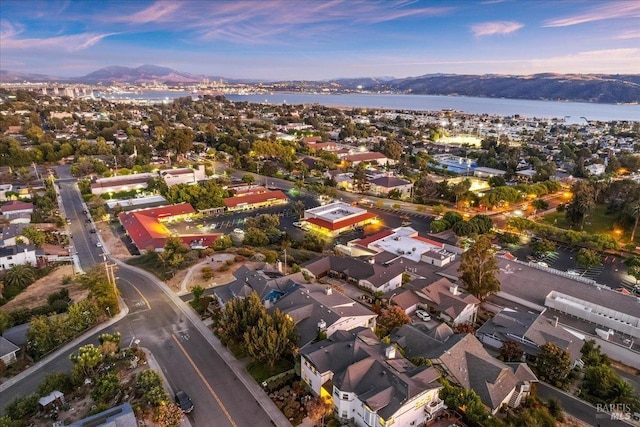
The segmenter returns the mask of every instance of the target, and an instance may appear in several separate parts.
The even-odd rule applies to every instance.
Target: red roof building
[[[305,225],[310,229],[319,232],[329,234],[335,236],[354,227],[361,226],[372,222],[378,217],[364,209],[346,204],[342,202],[335,202],[330,204],[306,210],[304,215],[305,221]]]
[[[225,205],[229,211],[254,209],[277,204],[287,203],[289,198],[280,190],[271,190],[263,192],[250,192],[223,199]]]
[[[119,216],[120,221],[129,236],[139,250],[150,250],[159,251],[163,249],[167,238],[173,236],[180,237],[184,244],[193,248],[204,248],[213,244],[220,234],[175,234],[164,225],[162,222],[170,219],[175,219],[182,216],[190,216],[196,212],[194,208],[188,203],[166,206],[121,213]]]

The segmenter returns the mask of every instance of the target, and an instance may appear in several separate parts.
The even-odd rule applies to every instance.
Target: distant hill
[[[439,74],[400,79],[364,86],[367,90],[433,95],[452,95],[497,98],[559,100],[605,103],[629,103],[640,102],[640,75],[619,75],[539,74],[526,76],[476,75],[451,75]]]
[[[111,66],[100,69],[75,80],[84,83],[96,83],[100,82],[105,83],[142,83],[156,81],[163,83],[191,83],[200,82],[206,77],[198,75],[176,71],[170,68],[152,65],[144,65],[134,68],[119,66]]]
[[[363,90],[414,94],[472,96],[477,97],[546,100],[562,100],[601,103],[640,103],[640,75],[604,75],[556,74],[548,73],[524,76],[508,75],[471,75],[435,74],[399,79],[388,77],[379,77],[345,78],[320,81],[298,81],[276,82],[290,90],[315,88],[322,89],[329,83],[333,90]],[[129,83],[133,84],[146,83],[154,81],[167,84],[185,84],[201,82],[205,80],[232,83],[256,84],[265,80],[233,79],[216,76],[205,76],[177,71],[170,68],[154,65],[143,65],[136,68],[120,66],[109,66],[80,77],[66,78],[36,74],[26,74],[0,70],[0,82],[57,82],[94,84]]]

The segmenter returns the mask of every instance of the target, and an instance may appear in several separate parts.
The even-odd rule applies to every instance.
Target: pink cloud
[[[135,23],[140,24],[159,21],[171,21],[174,12],[181,7],[180,3],[176,2],[158,1],[153,5],[130,16],[122,16],[120,20],[124,22]]]
[[[636,18],[640,17],[640,3],[633,1],[619,1],[617,2],[611,2],[603,3],[595,7],[584,13],[575,15],[569,17],[550,20],[545,23],[544,27],[562,27],[576,25],[591,22],[611,19],[624,18]]]
[[[478,37],[496,35],[504,35],[512,33],[524,27],[524,24],[518,22],[512,21],[495,21],[493,22],[486,22],[472,25],[471,29],[475,36]]]
[[[0,44],[3,49],[36,49],[40,48],[53,49],[58,49],[69,52],[87,49],[107,37],[119,33],[108,33],[102,34],[88,33],[42,38],[17,38],[23,31],[22,27],[18,24],[12,24],[3,20],[0,24]]]

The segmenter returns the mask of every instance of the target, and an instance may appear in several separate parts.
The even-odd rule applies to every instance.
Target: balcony
[[[431,415],[433,415],[437,412],[442,409],[444,405],[444,401],[439,399],[435,400],[428,403],[424,406],[425,412],[426,412]]]

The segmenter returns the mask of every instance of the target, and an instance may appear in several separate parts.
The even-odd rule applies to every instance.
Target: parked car
[[[87,218],[86,221],[86,223],[91,223],[91,219],[89,218]]]
[[[295,222],[294,221],[293,226],[297,228],[302,228],[302,223],[300,222]]]
[[[93,234],[96,233],[96,229],[91,229],[90,232],[91,233]]]
[[[190,397],[184,391],[180,390],[175,395],[175,401],[176,403],[184,413],[189,413],[193,411],[194,405]]]
[[[102,247],[102,243],[101,242],[97,242],[96,245],[98,247]]]
[[[431,319],[431,317],[429,313],[423,310],[417,310],[416,312],[416,316],[422,320],[425,321],[430,321]]]

